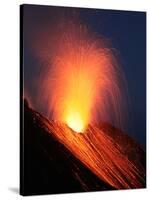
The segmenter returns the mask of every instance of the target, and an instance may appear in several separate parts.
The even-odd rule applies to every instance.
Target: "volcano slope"
[[[20,170],[20,193],[23,195],[50,194],[63,193],[68,193],[90,191],[98,191],[119,189],[140,188],[146,187],[146,174],[145,170],[146,166],[146,160],[145,153],[135,141],[119,130],[106,123],[95,125],[89,125],[85,133],[77,133],[72,130],[65,124],[60,122],[50,121],[39,113],[30,108],[26,100],[24,103],[24,109],[22,115],[23,129],[21,135],[21,148],[20,157],[21,161]]]

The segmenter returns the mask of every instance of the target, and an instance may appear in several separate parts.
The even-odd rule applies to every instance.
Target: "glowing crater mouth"
[[[76,111],[75,113],[73,113],[69,115],[68,116],[66,120],[67,125],[73,130],[78,133],[80,133],[84,131],[85,127],[83,121],[80,116]]]

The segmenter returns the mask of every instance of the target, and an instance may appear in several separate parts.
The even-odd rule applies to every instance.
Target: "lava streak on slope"
[[[44,125],[48,130],[50,134],[62,144],[79,160],[100,179],[117,189],[140,188],[145,187],[145,168],[141,165],[136,163],[130,154],[126,154],[126,147],[117,142],[113,137],[113,132],[110,134],[110,125],[106,126],[105,131],[95,124],[105,121],[122,130],[127,115],[126,102],[127,97],[126,90],[126,82],[121,68],[118,64],[114,50],[108,42],[101,36],[97,37],[91,32],[87,26],[80,23],[71,22],[66,24],[61,23],[57,31],[57,36],[54,41],[57,42],[49,47],[46,57],[50,54],[50,60],[44,69],[41,68],[40,79],[36,80],[37,92],[37,102],[38,108],[34,107],[36,111],[43,106],[48,114],[44,113],[50,120],[43,120]],[[125,139],[121,136],[122,141]],[[131,141],[131,146],[134,144]]]
[[[62,143],[66,147],[83,163],[95,174],[101,179],[108,183],[117,189],[141,188],[145,186],[145,170],[143,166],[136,164],[136,162],[129,157],[131,156],[126,154],[126,148],[117,143],[114,139],[103,131],[97,126],[89,125],[88,128],[84,134],[75,132],[66,125],[62,123],[56,123],[52,122],[48,123],[45,121],[47,127],[50,133]],[[134,144],[128,139],[131,146]]]

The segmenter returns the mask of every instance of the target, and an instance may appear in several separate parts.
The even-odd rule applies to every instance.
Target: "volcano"
[[[101,123],[93,125],[89,125],[84,133],[77,133],[70,128],[64,123],[56,121],[51,121],[38,112],[29,107],[27,100],[24,100],[24,109],[22,114],[23,124],[23,133],[21,136],[21,166],[20,193],[23,195],[46,194],[66,193],[90,191],[98,191],[122,189],[137,188],[142,188],[146,187],[146,158],[145,151],[131,138],[120,130],[112,126],[108,123]]]

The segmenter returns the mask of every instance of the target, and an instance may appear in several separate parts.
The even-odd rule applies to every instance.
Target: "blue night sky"
[[[145,146],[146,142],[146,12],[116,11],[111,10],[91,9],[68,8],[58,7],[34,6],[24,5],[24,19],[25,24],[24,26],[25,36],[24,41],[28,40],[26,33],[28,29],[31,35],[33,23],[45,24],[49,21],[50,17],[55,16],[56,12],[56,18],[58,17],[57,14],[63,11],[68,13],[77,12],[81,21],[89,26],[91,30],[95,33],[103,35],[110,40],[118,55],[125,74],[128,86],[129,95],[130,99],[130,105],[128,109],[129,113],[132,117],[132,119],[129,124],[129,130],[128,134],[135,138],[139,143]],[[24,59],[25,82],[29,81],[24,85],[29,85],[31,80],[34,75],[34,71],[31,66],[34,65],[34,60],[31,55],[29,50],[29,46],[25,44],[24,49]]]

